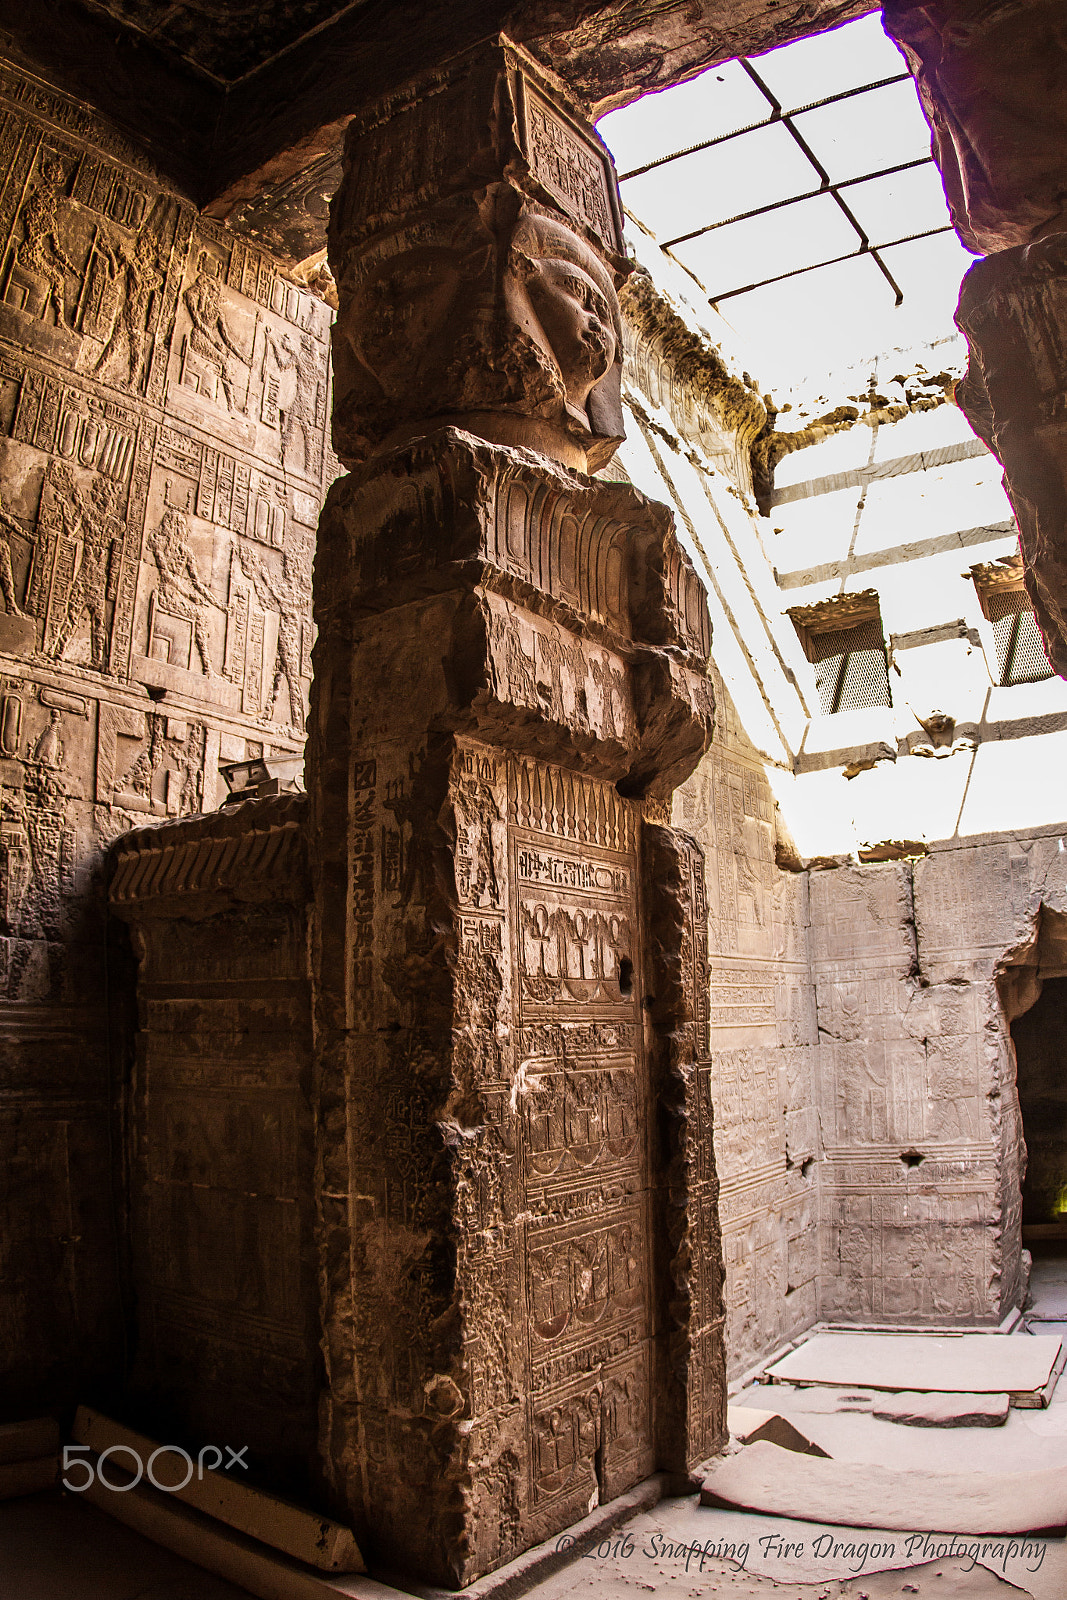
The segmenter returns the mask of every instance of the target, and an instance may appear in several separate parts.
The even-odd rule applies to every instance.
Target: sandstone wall
[[[720,1178],[720,1212],[726,1280],[727,1348],[730,1372],[735,1375],[812,1324],[817,1316],[818,1220],[816,1069],[818,1037],[808,959],[808,874],[781,870],[776,863],[776,807],[762,761],[744,735],[726,691],[717,683],[717,744],[675,802],[676,818],[699,839],[705,853],[709,920],[711,1052],[715,1158]]]
[[[1015,1079],[1015,1062],[995,979],[1008,967],[1025,962],[1036,942],[1040,908],[1060,904],[1064,871],[1058,833],[1048,830],[1029,837],[1000,835],[936,843],[922,859],[811,874],[812,951],[821,1045],[819,1104],[822,1140],[819,1310],[821,1319],[906,1323],[996,1323],[1021,1300],[1028,1268],[1020,1237],[1020,1177],[1025,1154]]]
[[[110,1202],[115,1150],[107,1123],[122,1088],[107,1077],[101,846],[138,823],[212,808],[219,798],[218,762],[301,747],[311,648],[310,583],[316,523],[325,485],[336,471],[327,443],[329,310],[263,254],[245,247],[161,185],[136,152],[79,105],[10,67],[0,66],[0,1022],[5,1047],[0,1092],[0,1144],[7,1222],[0,1287],[3,1404],[24,1408],[83,1395],[89,1374],[105,1374],[119,1348],[121,1235]]]

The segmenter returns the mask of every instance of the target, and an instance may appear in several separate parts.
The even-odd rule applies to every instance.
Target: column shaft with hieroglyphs
[[[504,1562],[666,1464],[686,1466],[722,1440],[721,1359],[699,1373],[666,1313],[672,1271],[719,1279],[714,1204],[666,1234],[660,1074],[685,1098],[685,1062],[701,1051],[682,989],[653,1016],[652,975],[668,967],[693,919],[690,875],[646,887],[645,815],[691,771],[710,738],[709,629],[703,591],[663,509],[624,483],[597,481],[574,469],[605,462],[619,435],[616,284],[623,271],[613,177],[606,153],[547,78],[503,40],[354,121],[330,232],[338,286],[336,448],[355,470],[332,490],[321,524],[316,574],[317,650],[309,732],[320,1259],[328,1391],[322,1445],[328,1473],[372,1560],[457,1586]],[[672,1198],[685,1211],[689,1169],[674,1168]],[[706,1332],[722,1337],[711,1290]]]

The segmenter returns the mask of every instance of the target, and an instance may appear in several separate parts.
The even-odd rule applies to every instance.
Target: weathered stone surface
[[[956,319],[968,342],[970,366],[956,394],[969,422],[1005,467],[1005,484],[1017,517],[1026,578],[1050,660],[1062,677],[1067,671],[1067,432],[1063,419],[1063,397],[1067,376],[1059,331],[1067,306],[1067,232],[1057,232],[1036,242],[1004,250],[972,266],[964,279]]]
[[[197,1457],[197,1470],[190,1474],[186,1457],[84,1405],[78,1408],[71,1431],[74,1442],[126,1469],[131,1477],[145,1478],[165,1493],[218,1522],[322,1572],[365,1572],[362,1558],[349,1529],[331,1519],[285,1501],[210,1465],[215,1456]],[[219,1450],[220,1463],[226,1459]]]
[[[777,868],[775,804],[764,768],[745,737],[726,693],[717,682],[716,742],[675,802],[678,823],[694,832],[705,852],[709,963],[708,1007],[713,1047],[702,1090],[715,1114],[714,1138],[726,1280],[727,1352],[730,1374],[744,1371],[815,1321],[819,1263],[817,1194],[819,1142],[815,1071],[818,1035],[808,956],[808,884],[806,875]]]
[[[700,1502],[706,1506],[741,1509],[843,1527],[978,1534],[1005,1534],[1062,1531],[1067,1522],[1067,1488],[1061,1468],[1006,1474],[906,1472],[872,1465],[820,1459],[760,1441],[721,1461],[705,1476]]]
[[[731,1436],[746,1445],[764,1441],[783,1449],[825,1457],[829,1454],[804,1435],[792,1422],[773,1411],[766,1411],[731,1404],[728,1408],[728,1425]]]
[[[348,465],[425,428],[432,421],[456,423],[497,442],[528,446],[584,470],[603,467],[621,437],[621,321],[615,288],[625,274],[620,209],[609,155],[591,127],[580,122],[561,85],[507,40],[475,50],[352,118],[346,135],[344,177],[331,205],[330,262],[341,302],[334,338],[334,441]]]
[[[58,1455],[60,1443],[60,1434],[58,1425],[53,1418],[42,1418],[0,1426],[0,1462],[14,1462],[40,1459],[48,1455]]]
[[[566,469],[606,459],[619,434],[618,205],[609,157],[550,81],[504,39],[478,49],[351,123],[346,178],[331,211],[331,256],[338,287],[336,441],[345,459],[366,463],[333,489],[321,523],[316,573],[316,673],[308,768],[313,893],[319,1222],[327,1377],[321,1446],[332,1485],[376,1558],[453,1585],[468,1582],[638,1481],[657,1461],[656,1392],[668,1367],[674,1392],[663,1448],[684,1466],[723,1437],[712,1168],[658,1261],[651,1220],[663,1157],[652,1137],[656,1102],[699,1051],[694,879],[684,842],[651,949],[639,880],[648,869],[641,801],[665,800],[707,748],[713,712],[706,599],[666,514],[626,484],[600,484]],[[665,1329],[658,1305],[690,1229],[707,1262],[679,1272],[699,1309]],[[671,977],[649,1036],[640,1002],[660,968]]]
[[[887,1396],[877,1395],[871,1408],[872,1415],[879,1419],[917,1427],[1000,1427],[1006,1422],[1010,1403],[1008,1394],[925,1393],[904,1391]]]
[[[899,44],[913,74],[933,135],[933,153],[943,178],[954,226],[967,249],[982,255],[1016,246],[1064,228],[1063,152],[1067,142],[1067,23],[1057,0],[1012,0],[1008,5],[978,6],[967,0],[886,0],[882,16],[887,33]]]
[[[132,1166],[130,1226],[137,1323],[136,1360],[130,1383],[138,1416],[159,1436],[242,1442],[282,1482],[306,1496],[321,1486],[316,1450],[319,1371],[314,1256],[314,1164],[309,1082],[312,1045],[307,940],[306,800],[284,796],[130,833],[115,846],[111,893],[112,911],[130,924],[139,961],[137,1057],[130,1107]]]
[[[334,490],[321,527],[315,716],[309,754],[319,1070],[319,1171],[329,1392],[323,1448],[336,1489],[381,1558],[456,1583],[494,1566],[645,1475],[656,1460],[652,1418],[655,1351],[648,1215],[653,1183],[649,1062],[640,1021],[647,957],[639,900],[642,807],[618,791],[664,792],[698,760],[711,717],[699,594],[679,608],[693,578],[665,519],[628,486],[578,480],[528,456],[448,430],[371,462]],[[722,1396],[712,1377],[691,1429],[717,1441]],[[703,1327],[714,1336],[716,1311],[712,1278]],[[332,1199],[352,1188],[362,1198],[354,1212]],[[695,1235],[714,1247],[713,1224],[694,1221]]]
[[[58,1453],[47,1457],[0,1463],[0,1499],[16,1498],[39,1493],[52,1487],[57,1482],[59,1465]]]
[[[105,936],[102,848],[138,822],[183,816],[216,804],[218,761],[272,748],[299,751],[310,666],[311,551],[324,482],[337,470],[325,441],[329,308],[280,273],[276,262],[202,219],[167,187],[130,139],[57,91],[7,64],[0,66],[0,164],[7,176],[0,202],[0,469],[0,1023],[9,1070],[0,1087],[0,1124],[9,1250],[0,1297],[5,1333],[0,1404],[73,1402],[92,1374],[112,1380],[122,1349],[112,1208],[118,1190],[106,1172],[122,1137],[109,1126],[123,1069],[122,961]],[[109,1027],[117,1061],[103,1060]]]
[[[657,1460],[662,1467],[683,1474],[720,1447],[725,1437],[725,1364],[722,1248],[718,1216],[718,1183],[714,1157],[708,1006],[707,910],[704,855],[695,841],[677,830],[646,823],[644,830],[644,874],[650,932],[650,990],[647,1006],[652,1029],[651,1069],[654,1098],[658,1108],[660,1167],[654,1192],[655,1284],[667,1331],[660,1341],[657,1374]]]

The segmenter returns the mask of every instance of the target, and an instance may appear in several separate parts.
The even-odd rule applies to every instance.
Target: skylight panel
[[[883,31],[880,12],[875,12],[859,21],[788,45],[753,59],[760,76],[785,110],[793,109],[848,89],[907,72],[903,57]]]
[[[795,126],[833,182],[844,181],[874,170],[930,156],[930,132],[919,105],[913,83],[909,79],[795,116]]]
[[[872,244],[881,244],[944,226],[948,223],[947,209],[939,173],[931,162],[906,171],[847,186],[843,191],[843,198]]]
[[[974,262],[952,231],[935,235],[883,251],[886,262],[904,293],[904,305],[910,321],[950,334],[954,332],[953,316],[958,299],[961,277]]]
[[[781,374],[820,371],[935,338],[955,338],[952,317],[961,277],[970,261],[952,235],[939,176],[931,160],[929,130],[902,58],[874,15],[750,60],[736,60],[607,117],[602,125],[619,153],[624,206],[695,279],[749,346],[753,361]],[[674,96],[684,95],[683,114],[673,121]],[[648,127],[658,131],[650,143],[642,139]]]
[[[721,295],[858,250],[861,238],[830,195],[826,194],[788,207],[708,232],[674,247],[672,253],[698,277],[712,300]]]
[[[599,120],[598,131],[610,149],[620,175],[700,143],[764,120],[769,114],[768,102],[736,60],[708,69],[698,77],[667,90],[645,96],[638,101]]]
[[[705,225],[816,187],[819,180],[808,160],[782,124],[773,124],[733,141],[672,160],[620,185],[623,203],[664,242]]]

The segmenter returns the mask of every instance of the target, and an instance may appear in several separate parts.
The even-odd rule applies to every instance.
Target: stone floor
[[[976,1562],[969,1539],[949,1548],[942,1537],[852,1530],[700,1507],[695,1496],[663,1500],[527,1591],[537,1600],[560,1600],[573,1594],[591,1600],[692,1600],[705,1595],[726,1595],[732,1600],[945,1600],[1063,1600],[1067,1593],[1067,1540],[988,1540]],[[71,1495],[56,1494],[0,1503],[0,1597],[4,1600],[247,1600],[247,1593],[158,1548]],[[753,1388],[735,1399],[794,1418],[805,1434],[839,1460],[906,1468],[917,1472],[917,1494],[937,1470],[1020,1471],[1067,1465],[1067,1379],[1062,1379],[1045,1410],[1012,1410],[1002,1428],[913,1428],[879,1420],[866,1413],[813,1411],[810,1391],[778,1385]],[[1062,1247],[1036,1255],[1033,1278],[1033,1305],[1014,1337],[1067,1331],[1067,1251]]]

